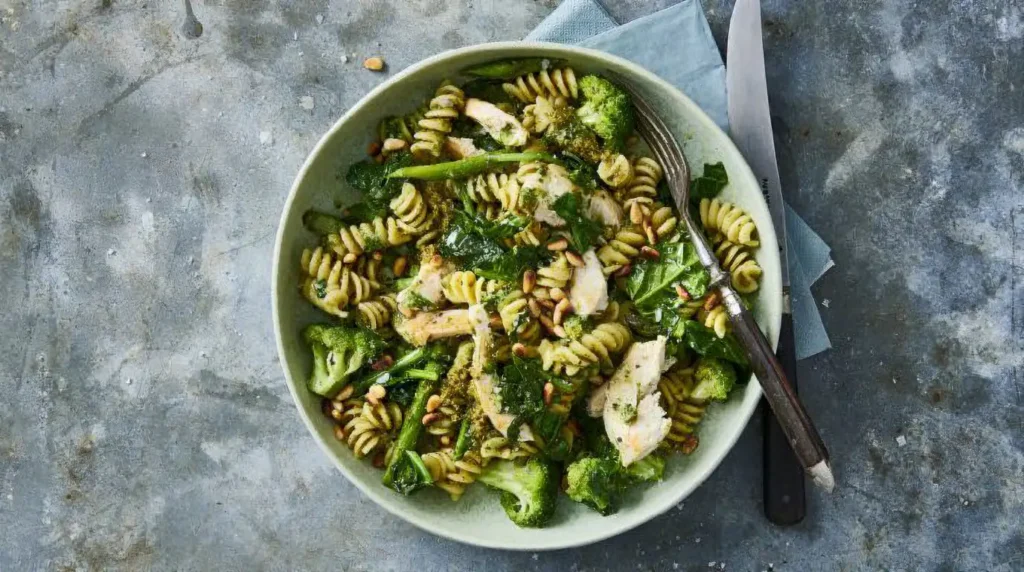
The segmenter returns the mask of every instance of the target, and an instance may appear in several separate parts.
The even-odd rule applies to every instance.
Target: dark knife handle
[[[765,402],[762,407],[764,423],[763,472],[763,498],[765,515],[772,523],[783,526],[797,524],[804,519],[806,512],[805,484],[804,471],[796,457],[771,408]],[[783,314],[777,351],[777,356],[794,391],[797,391],[797,377],[795,345],[792,320],[792,314]]]

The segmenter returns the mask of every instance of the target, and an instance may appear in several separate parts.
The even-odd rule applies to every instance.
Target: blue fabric
[[[566,0],[525,39],[583,45],[618,55],[641,65],[677,87],[697,103],[726,131],[728,126],[724,65],[699,0],[687,0],[664,10],[619,26],[595,0]],[[802,359],[828,349],[831,345],[810,288],[832,265],[829,246],[787,205],[786,216],[792,306],[797,357]]]

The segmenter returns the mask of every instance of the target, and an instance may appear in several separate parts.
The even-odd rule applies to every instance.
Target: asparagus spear
[[[496,165],[504,163],[539,161],[562,164],[559,160],[551,154],[540,152],[522,152],[518,153],[500,152],[477,155],[456,161],[426,165],[411,166],[398,169],[389,174],[387,178],[405,178],[425,180],[439,180],[465,178],[487,171]]]

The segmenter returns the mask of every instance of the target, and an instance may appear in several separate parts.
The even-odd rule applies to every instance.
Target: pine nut
[[[571,305],[569,299],[562,299],[556,306],[553,313],[553,322],[560,325],[563,322],[564,316],[567,312],[571,311]]]
[[[563,237],[558,239],[547,244],[547,249],[551,251],[565,251],[568,247],[568,240]]]
[[[657,243],[657,235],[654,229],[649,220],[646,220],[643,225],[644,231],[649,243],[653,246]]]
[[[704,303],[703,308],[705,311],[709,311],[719,305],[721,301],[719,296],[717,292],[712,292],[707,298]]]
[[[648,246],[643,246],[640,250],[640,255],[645,258],[654,260],[660,258],[660,253],[655,249]]]
[[[370,57],[365,59],[363,63],[363,67],[368,70],[377,72],[384,71],[385,63],[383,59],[375,56],[376,57]]]
[[[372,156],[376,156],[380,154],[381,150],[381,143],[378,141],[374,141],[369,143],[367,147],[367,155]]]
[[[543,398],[545,405],[550,405],[552,401],[554,390],[554,385],[550,382],[546,382],[543,388]]]
[[[553,334],[560,338],[566,338],[567,335],[564,329],[561,325],[555,325],[552,329]]]
[[[641,225],[643,221],[644,217],[643,209],[638,202],[633,202],[630,206],[629,214],[631,222],[635,225]]]
[[[383,260],[383,252],[380,251],[376,251],[372,253],[372,256],[373,260],[378,261],[378,262]]]
[[[342,389],[334,399],[336,404],[339,406],[343,404],[341,402],[349,398],[354,392],[355,387],[351,384],[349,384],[342,388]]]
[[[550,299],[537,299],[539,304],[546,309],[551,310],[555,309],[555,302]]]
[[[438,420],[441,416],[436,413],[429,413],[424,415],[422,419],[422,424],[426,426]]]
[[[566,258],[571,265],[578,268],[581,268],[585,266],[585,264],[581,256],[574,252],[570,251],[566,251],[565,254]]]
[[[400,277],[404,274],[408,264],[408,259],[404,256],[400,256],[396,258],[393,264],[393,272],[396,277]]]
[[[442,405],[442,399],[439,395],[435,394],[429,397],[426,405],[426,410],[429,414],[435,411]]]
[[[632,264],[626,264],[621,267],[615,271],[614,276],[620,278],[626,277],[630,275],[632,271]]]
[[[376,405],[379,401],[385,398],[386,394],[386,389],[381,385],[374,384],[367,392],[367,400]]]
[[[689,292],[680,284],[675,285],[675,289],[679,298],[684,301],[687,301],[691,299]]]
[[[531,298],[528,302],[528,307],[530,312],[534,317],[538,317],[541,315],[542,311],[539,304],[536,299]]]
[[[405,148],[407,144],[405,140],[394,138],[387,138],[383,143],[382,147],[383,151],[388,153],[401,150]]]
[[[565,291],[558,287],[549,289],[550,298],[556,302],[560,302],[562,300],[566,298]]]
[[[541,314],[538,319],[542,324],[549,332],[554,333],[554,329],[558,326],[552,321],[552,319],[546,315]]]
[[[440,442],[442,446],[448,446],[452,443],[451,442],[450,436],[446,435],[445,435],[440,438]]]
[[[517,342],[512,345],[512,350],[513,354],[519,357],[526,357],[527,353],[527,349],[525,345],[519,342]]]
[[[339,425],[335,425],[334,430],[334,435],[336,439],[340,441],[344,441],[345,439],[344,429]]]
[[[537,281],[537,276],[535,271],[531,270],[527,270],[523,276],[523,280],[522,289],[524,293],[529,294],[533,291],[536,285]]]

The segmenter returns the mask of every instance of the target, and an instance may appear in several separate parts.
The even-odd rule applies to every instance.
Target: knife
[[[777,234],[782,276],[783,313],[777,355],[788,379],[795,392],[797,384],[796,358],[790,298],[790,287],[784,206],[771,125],[762,40],[760,0],[736,0],[728,32],[726,78],[730,131],[731,137],[758,178]],[[806,510],[804,472],[778,422],[769,407],[763,405],[764,423],[763,485],[764,512],[770,521],[780,525],[796,524],[804,518]]]

